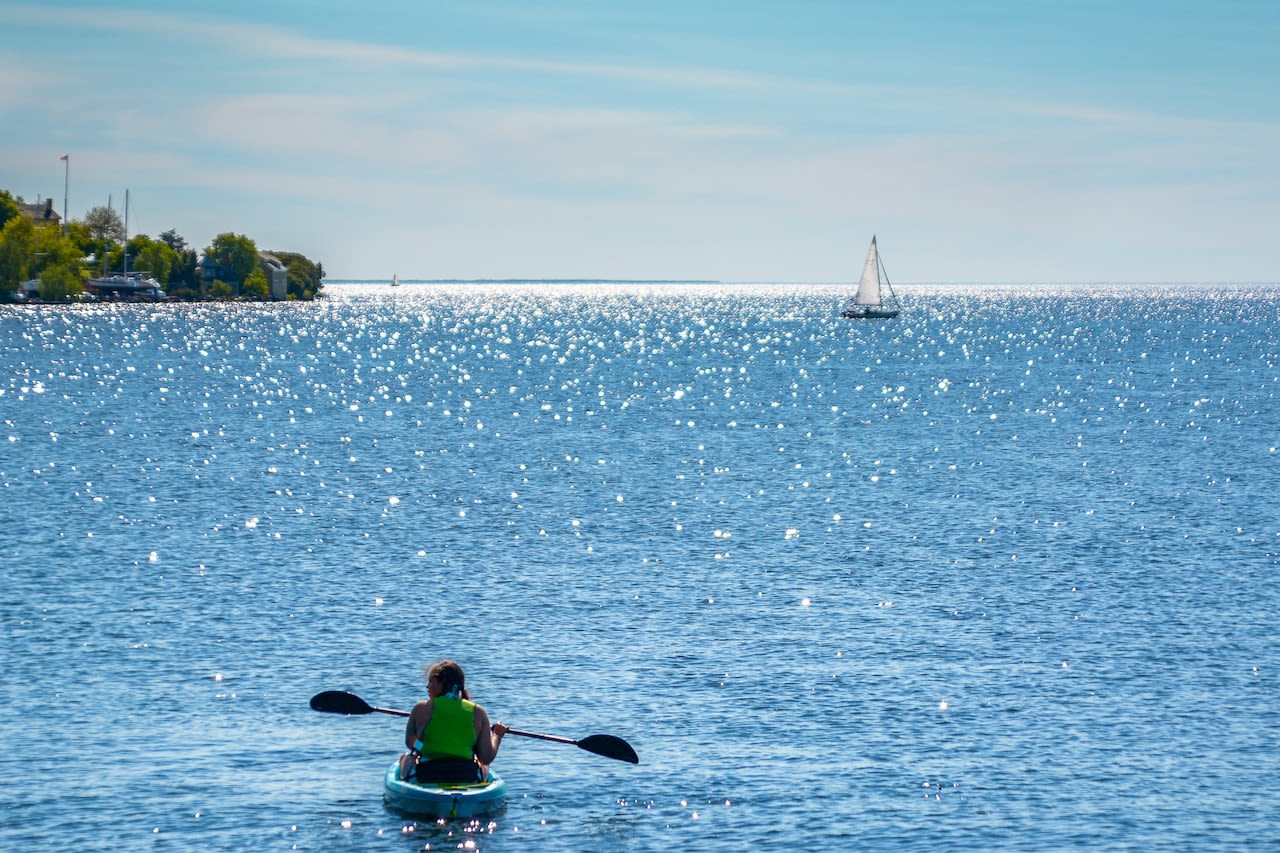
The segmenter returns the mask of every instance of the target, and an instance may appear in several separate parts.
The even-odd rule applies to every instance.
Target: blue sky
[[[240,0],[203,4],[127,0],[98,4],[0,1],[0,187],[27,198],[64,196],[63,154],[70,154],[70,213],[74,218],[131,190],[130,231],[154,235],[172,227],[200,249],[225,230],[249,235],[260,247],[303,252],[340,278],[706,278],[733,281],[837,282],[855,279],[873,232],[894,282],[1278,281],[1280,271],[1280,2],[1216,2],[852,0],[621,2]]]

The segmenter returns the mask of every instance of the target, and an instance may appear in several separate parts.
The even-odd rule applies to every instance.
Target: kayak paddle
[[[407,718],[410,714],[406,711],[371,706],[357,695],[343,691],[324,691],[312,697],[310,701],[310,707],[316,711],[348,715],[364,715],[374,713],[380,713]]]
[[[591,735],[579,740],[558,736],[537,733],[508,728],[507,734],[574,745],[586,751],[606,757],[635,764],[639,763],[638,755],[630,745],[620,737],[604,734]]]
[[[639,760],[637,753],[626,741],[617,736],[602,734],[591,735],[581,740],[508,728],[507,733],[519,736],[573,745],[591,753],[613,759],[638,764]],[[403,717],[410,716],[408,711],[372,706],[355,694],[343,691],[324,691],[312,697],[310,707],[315,711],[348,715],[363,715],[379,713]]]

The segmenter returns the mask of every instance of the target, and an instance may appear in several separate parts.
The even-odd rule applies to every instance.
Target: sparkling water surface
[[[330,285],[317,304],[0,307],[0,572],[2,849],[440,851],[446,849],[572,851],[1235,849],[1280,847],[1280,453],[1280,289],[1264,287],[915,287],[896,321],[840,321],[844,291],[823,285]],[[474,697],[511,726],[577,738],[599,732],[624,736],[642,756],[636,767],[565,746],[509,736],[497,763],[512,792],[507,808],[479,824],[411,822],[383,809],[380,774],[401,749],[402,721],[385,715],[347,718],[309,711],[312,693],[345,688],[380,706],[407,708],[423,693],[421,666],[446,655],[463,662]]]

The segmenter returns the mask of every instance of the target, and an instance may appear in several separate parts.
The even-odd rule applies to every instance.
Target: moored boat
[[[490,814],[503,806],[506,798],[506,785],[499,775],[491,770],[489,782],[457,783],[420,783],[399,779],[399,760],[390,765],[384,777],[384,801],[389,808],[406,816],[441,818],[471,818]]]
[[[101,300],[156,301],[167,299],[167,295],[157,280],[148,274],[140,271],[129,271],[128,266],[128,235],[129,193],[126,189],[124,224],[124,243],[122,255],[122,268],[120,272],[103,273],[99,276],[92,277],[85,282],[85,288],[92,295]]]
[[[158,301],[166,299],[166,295],[157,280],[140,272],[122,272],[92,277],[85,282],[85,288],[99,299],[112,299]]]

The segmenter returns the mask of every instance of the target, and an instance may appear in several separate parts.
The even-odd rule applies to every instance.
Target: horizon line
[[[508,277],[504,278],[397,278],[399,285],[410,284],[691,284],[714,285],[772,285],[857,286],[857,280],[802,280],[662,278],[650,279],[573,277],[567,278]],[[1213,286],[1280,286],[1280,280],[1221,280],[1209,281],[1193,280],[1119,279],[1097,280],[1038,280],[930,280],[899,282],[893,287],[942,286],[1122,286],[1148,285],[1208,287]],[[321,281],[326,284],[380,284],[391,285],[392,279],[372,278],[326,278]]]

